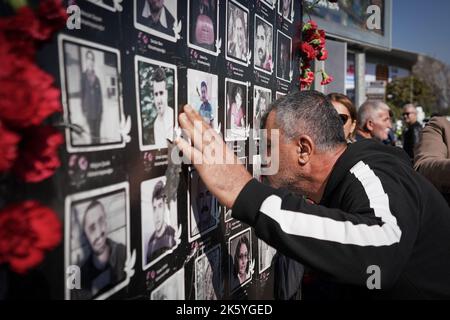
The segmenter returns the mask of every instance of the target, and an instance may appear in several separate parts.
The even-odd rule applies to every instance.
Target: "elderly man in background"
[[[392,128],[392,124],[390,114],[390,108],[384,103],[380,101],[369,101],[364,102],[358,110],[357,119],[357,124],[355,140],[358,141],[365,139],[375,139],[379,141],[383,141],[388,139],[390,129]]]

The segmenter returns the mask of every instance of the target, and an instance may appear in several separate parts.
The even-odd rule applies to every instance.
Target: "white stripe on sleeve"
[[[392,214],[389,207],[389,197],[384,191],[380,180],[368,165],[360,160],[350,171],[361,183],[369,200],[370,207],[374,210],[375,216],[379,217],[383,222],[382,226],[377,225],[355,224],[349,221],[338,221],[325,217],[282,209],[281,206],[282,199],[278,196],[272,195],[265,199],[261,206],[260,211],[277,222],[285,233],[293,235],[314,238],[319,240],[332,241],[344,244],[351,244],[361,246],[387,246],[399,242],[401,237],[402,232],[397,224],[397,220]]]

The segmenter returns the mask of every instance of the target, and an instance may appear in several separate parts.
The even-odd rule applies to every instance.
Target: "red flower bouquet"
[[[15,172],[23,181],[31,183],[39,182],[48,178],[53,175],[56,170],[60,167],[60,162],[58,154],[58,148],[64,141],[61,133],[52,127],[48,126],[44,126],[40,127],[32,127],[24,131],[23,140],[20,149],[20,154],[14,167]]]
[[[53,113],[61,111],[60,96],[60,91],[53,87],[53,78],[32,62],[25,59],[19,59],[11,55],[7,54],[0,57],[2,65],[0,73],[0,119],[5,122],[11,127],[17,128],[21,128],[39,124]]]
[[[20,140],[20,136],[13,132],[6,129],[0,122],[0,138],[1,136],[0,143],[0,173],[9,170],[13,165],[17,157],[18,151],[18,144]]]
[[[326,45],[326,35],[324,30],[318,29],[317,23],[311,20],[303,24],[302,31],[302,42],[299,47],[301,60],[300,71],[300,85],[301,89],[306,89],[310,87],[314,81],[315,74],[310,70],[311,63],[316,59],[320,61],[325,61],[328,57],[328,52],[325,47]],[[334,79],[330,76],[327,76],[327,78],[322,80],[321,84],[324,85],[328,84]],[[324,72],[322,69],[320,72]]]
[[[60,91],[54,86],[54,78],[37,66],[35,60],[36,49],[59,29],[65,25],[67,15],[61,0],[42,0],[36,11],[27,6],[20,7],[14,15],[0,18],[0,174],[14,173],[27,183],[35,183],[51,177],[60,165],[57,148],[63,143],[62,133],[50,126],[41,125],[43,121],[56,112],[61,112]],[[0,209],[0,264],[6,263],[10,265],[12,271],[23,273],[41,263],[45,252],[57,246],[62,237],[60,222],[53,211],[32,200],[28,200],[21,203],[9,204]],[[0,193],[3,201],[9,199]],[[17,191],[15,186],[10,190]],[[4,179],[7,184],[9,179]]]
[[[0,263],[8,263],[13,271],[19,273],[23,273],[41,263],[45,251],[52,249],[60,242],[62,236],[61,229],[61,225],[58,218],[52,210],[46,207],[42,206],[36,201],[26,201],[22,203],[9,205],[0,211],[0,250]]]

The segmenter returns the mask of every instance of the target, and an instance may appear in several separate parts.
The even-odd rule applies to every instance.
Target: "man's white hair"
[[[368,100],[362,104],[358,110],[357,119],[357,127],[363,129],[366,125],[366,123],[370,120],[375,118],[376,114],[377,113],[381,110],[390,111],[390,110],[389,106],[384,103],[384,102],[376,100]]]

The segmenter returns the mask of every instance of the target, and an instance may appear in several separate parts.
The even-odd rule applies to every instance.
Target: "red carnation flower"
[[[301,59],[301,69],[303,70],[312,68],[311,67],[311,60],[308,61],[303,59],[302,61]]]
[[[22,57],[30,59],[35,55],[37,43],[48,40],[53,33],[64,27],[68,17],[61,0],[45,0],[40,2],[37,14],[33,9],[28,6],[24,6],[17,10],[15,15],[7,17],[1,17],[0,22],[0,45],[3,46],[5,42],[9,42],[9,48],[11,52],[18,57]]]
[[[302,75],[300,79],[301,90],[302,89],[309,87],[310,87],[314,80],[315,75],[313,71],[312,71],[308,68],[306,68],[302,70]]]
[[[66,24],[68,16],[66,9],[63,5],[62,0],[47,0],[40,2],[38,10],[38,16],[41,22],[41,26],[47,32],[46,36],[48,38],[55,32],[63,28]]]
[[[302,28],[302,32],[304,32],[310,30],[316,30],[318,27],[317,23],[315,21],[311,20],[310,20],[304,24]]]
[[[303,55],[304,60],[309,61],[313,60],[315,58],[316,54],[316,53],[314,49],[310,44],[306,42],[302,42],[301,47],[302,57]]]
[[[14,37],[20,36],[27,37],[38,40],[42,40],[42,36],[40,28],[40,23],[37,16],[32,8],[28,6],[23,6],[18,9],[14,15],[6,17],[0,18],[0,31],[4,33],[10,40],[14,40]]]
[[[19,57],[23,57],[30,59],[34,56],[36,49],[34,40],[41,38],[39,31],[40,27],[39,22],[35,13],[30,7],[24,6],[19,9],[14,16],[6,17],[2,17],[0,20],[0,44],[3,48],[7,44],[10,52]]]
[[[0,119],[10,127],[19,128],[27,127],[33,125],[38,125],[45,119],[53,113],[61,111],[60,96],[60,91],[53,87],[53,77],[42,70],[31,61],[22,59],[18,59],[10,55],[0,56],[2,66],[0,69]]]
[[[9,170],[13,165],[17,157],[18,144],[20,140],[20,136],[13,132],[8,130],[0,123],[0,138],[1,136],[0,143],[0,172],[4,172]]]
[[[321,85],[326,85],[330,83],[334,80],[332,76],[327,74],[324,70],[321,70],[322,78]]]
[[[317,59],[322,61],[327,59],[328,57],[328,51],[325,49],[321,49],[323,50],[320,50],[318,55],[317,58]]]
[[[15,173],[26,182],[33,183],[39,182],[52,176],[56,170],[60,167],[60,161],[58,155],[58,148],[64,142],[63,135],[57,130],[50,126],[44,126],[40,127],[32,127],[24,131],[23,140],[20,146],[20,153],[15,165],[14,168]]]
[[[9,205],[0,211],[0,263],[8,263],[13,271],[19,273],[24,273],[30,269],[40,264],[43,259],[45,250],[51,250],[59,244],[62,236],[60,222],[55,213],[50,209],[41,205],[35,201],[26,201],[21,203]]]

